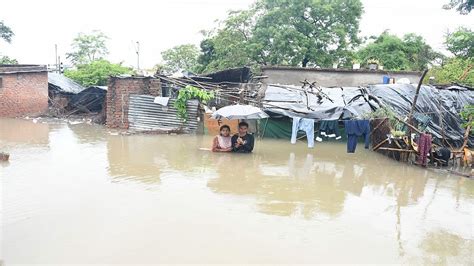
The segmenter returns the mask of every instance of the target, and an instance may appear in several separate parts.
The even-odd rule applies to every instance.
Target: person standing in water
[[[220,134],[216,136],[213,140],[212,148],[212,152],[228,152],[232,151],[232,146],[230,134],[230,128],[228,125],[224,125],[220,127]]]
[[[248,134],[248,123],[244,122],[240,122],[238,126],[238,131],[239,133],[234,135],[231,140],[232,142],[232,150],[233,152],[242,153],[251,153],[254,147],[254,138],[252,135]]]

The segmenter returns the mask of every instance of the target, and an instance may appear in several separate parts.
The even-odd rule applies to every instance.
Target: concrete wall
[[[128,129],[129,127],[128,115],[129,105],[129,94],[145,94],[155,96],[161,96],[161,85],[159,79],[144,77],[131,77],[127,78],[111,77],[109,80],[106,98],[106,127]]]
[[[388,76],[395,79],[395,82],[401,78],[408,78],[411,83],[418,83],[419,79],[421,76],[421,72],[401,71],[385,71],[377,70],[378,71],[363,70],[324,69],[304,68],[292,67],[262,67],[262,75],[269,77],[262,80],[267,84],[278,84],[301,85],[301,81],[307,80],[311,82],[317,81],[320,86],[327,87],[340,87],[344,86],[349,87],[366,86],[372,84],[381,84],[383,81],[383,76]]]
[[[0,117],[17,117],[31,115],[41,115],[48,111],[48,78],[46,70],[41,72],[19,72],[15,73],[13,69],[6,70],[0,65]]]

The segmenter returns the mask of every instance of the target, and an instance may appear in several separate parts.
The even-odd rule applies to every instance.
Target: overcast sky
[[[72,39],[80,32],[89,32],[96,29],[104,32],[110,39],[108,43],[110,54],[107,58],[114,62],[122,61],[127,65],[136,65],[135,41],[140,41],[140,67],[151,67],[161,60],[160,52],[179,44],[192,43],[198,45],[202,39],[201,30],[214,28],[216,20],[225,18],[228,10],[246,9],[254,0],[176,0],[170,1],[135,0],[131,1],[67,0],[20,0],[10,1],[4,0],[0,6],[0,19],[14,31],[15,35],[11,44],[0,41],[0,53],[18,59],[21,64],[55,64],[54,45],[57,43],[60,57],[65,58],[64,54],[69,51]],[[386,29],[400,36],[411,31],[422,36],[436,50],[443,50],[443,36],[447,30],[451,31],[461,26],[474,28],[474,11],[469,15],[460,15],[454,11],[443,10],[442,6],[450,0],[362,0],[364,7],[360,28],[362,36],[377,35]]]

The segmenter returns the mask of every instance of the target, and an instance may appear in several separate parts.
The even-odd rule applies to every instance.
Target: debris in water
[[[0,161],[8,161],[9,159],[10,154],[9,156],[9,154],[4,152],[0,152]]]

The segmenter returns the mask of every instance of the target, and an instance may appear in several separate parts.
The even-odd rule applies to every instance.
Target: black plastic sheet
[[[422,86],[420,92],[415,109],[415,113],[429,116],[431,119],[427,126],[426,130],[432,134],[436,143],[441,145],[443,132],[445,139],[454,146],[458,147],[462,145],[465,129],[461,126],[463,122],[460,116],[463,107],[470,104],[474,104],[474,91],[468,90],[461,87],[453,87],[445,89],[440,89],[430,86]],[[404,117],[408,115],[412,107],[412,103],[416,92],[416,86],[409,84],[389,84],[385,85],[373,85],[368,88],[368,92],[379,99],[397,113],[400,117]],[[474,138],[471,134],[469,137],[468,145],[472,147],[474,143]]]
[[[351,119],[359,119],[365,117],[370,113],[384,105],[389,106],[401,119],[409,114],[416,91],[416,86],[412,84],[385,84],[370,86],[366,88],[351,87],[335,88],[320,88],[320,90],[304,90],[300,87],[288,85],[268,85],[262,103],[264,110],[273,116],[303,117],[318,120]],[[430,86],[422,86],[420,92],[415,109],[415,114],[420,117],[425,116],[429,117],[425,130],[433,135],[435,143],[442,145],[442,135],[452,145],[457,147],[462,146],[465,129],[461,127],[462,121],[459,114],[465,105],[474,104],[474,91],[458,86],[440,89]],[[474,144],[474,136],[469,136],[468,144],[471,148]]]

